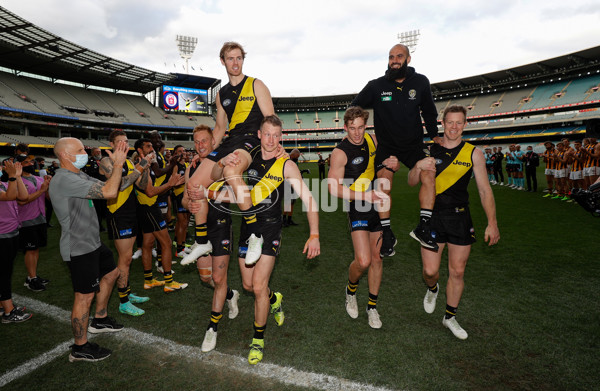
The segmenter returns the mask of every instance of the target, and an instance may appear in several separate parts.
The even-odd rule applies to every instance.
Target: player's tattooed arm
[[[136,183],[136,186],[140,189],[144,190],[147,188],[150,178],[149,170],[144,170],[144,171],[139,178]]]
[[[122,178],[121,181],[120,190],[122,191],[132,185],[137,181],[141,174],[137,171],[133,171],[132,173]]]
[[[100,173],[106,177],[108,180],[112,174],[113,168],[113,164],[112,160],[108,157],[104,157],[99,163]]]

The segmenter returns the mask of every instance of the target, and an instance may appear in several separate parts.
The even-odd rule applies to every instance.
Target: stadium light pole
[[[399,40],[401,44],[405,45],[408,47],[411,54],[415,52],[418,41],[420,34],[420,30],[412,30],[410,31],[402,32],[397,35],[397,39]]]
[[[196,47],[198,40],[196,37],[177,35],[176,38],[177,45],[179,52],[180,56],[185,60],[186,64],[186,73],[189,74],[189,66],[188,62],[191,58]]]

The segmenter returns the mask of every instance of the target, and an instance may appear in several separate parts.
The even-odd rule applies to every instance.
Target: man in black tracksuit
[[[426,155],[423,139],[423,120],[429,138],[439,144],[437,121],[438,114],[433,100],[429,80],[423,75],[416,73],[414,68],[407,66],[411,59],[408,48],[403,44],[393,46],[389,53],[388,69],[385,75],[368,83],[350,105],[373,109],[375,133],[377,139],[376,166],[377,176],[380,181],[387,178],[389,185],[379,189],[390,195],[394,169],[381,163],[390,156],[394,156],[410,169]],[[437,243],[431,236],[429,224],[435,200],[435,173],[424,171],[421,176],[421,187],[419,197],[421,205],[421,216],[419,226],[409,234],[427,248],[437,250]],[[395,254],[394,248],[396,241],[390,227],[390,210],[379,212],[383,231],[383,243],[381,249],[381,256],[391,256]]]

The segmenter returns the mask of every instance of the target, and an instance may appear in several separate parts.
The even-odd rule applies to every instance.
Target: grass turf
[[[444,311],[447,262],[442,262],[440,285],[441,291],[435,313],[428,315],[421,309],[425,287],[421,277],[419,246],[407,235],[417,222],[418,210],[417,190],[405,185],[405,169],[394,177],[392,227],[398,239],[395,257],[384,259],[384,275],[378,305],[384,327],[378,331],[369,328],[366,317],[367,285],[364,276],[358,289],[359,319],[350,319],[345,312],[343,290],[347,280],[347,267],[353,256],[346,216],[340,211],[320,214],[322,256],[309,262],[300,252],[308,236],[308,224],[298,205],[293,217],[299,225],[284,229],[281,252],[269,286],[284,294],[285,324],[279,328],[270,317],[266,332],[264,362],[340,377],[354,381],[394,389],[445,389],[449,390],[514,389],[595,389],[598,382],[600,319],[598,308],[599,269],[596,245],[600,222],[575,204],[542,198],[542,193],[527,193],[493,185],[501,237],[499,245],[489,248],[482,239],[486,221],[473,181],[471,185],[471,206],[478,242],[474,244],[465,277],[466,287],[458,312],[459,323],[470,333],[466,341],[458,340],[440,324]],[[104,335],[96,340],[114,351],[112,357],[100,363],[67,363],[67,353],[7,385],[5,389],[20,389],[31,384],[43,384],[43,389],[132,389],[155,390],[174,387],[180,389],[299,389],[274,380],[269,381],[173,356]],[[143,269],[139,260],[133,262],[130,280],[133,292],[152,297],[148,303],[139,305],[146,310],[145,316],[134,318],[117,313],[118,299],[115,288],[108,311],[127,326],[186,345],[200,346],[209,319],[212,291],[201,284],[194,267],[174,265],[176,281],[191,283],[187,290],[167,295],[158,289],[143,291]],[[43,316],[31,308],[35,318],[23,324],[0,325],[2,340],[1,374],[71,338],[69,325]],[[71,311],[72,293],[68,271],[58,253],[59,227],[49,229],[49,246],[41,252],[38,274],[52,280],[46,292],[32,293],[21,284],[25,276],[22,254],[17,257],[13,277],[13,291]],[[217,351],[245,358],[252,336],[253,296],[241,294],[239,317],[230,321],[226,314],[220,322]],[[230,261],[229,278],[231,288],[242,290],[237,260]],[[318,171],[316,164],[310,166],[313,178]]]

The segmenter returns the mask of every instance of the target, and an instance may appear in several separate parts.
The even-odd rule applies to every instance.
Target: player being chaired
[[[382,278],[382,259],[380,253],[383,231],[378,213],[380,209],[389,208],[389,195],[372,189],[375,176],[375,151],[378,145],[375,136],[365,133],[369,112],[357,106],[348,108],[344,116],[344,127],[348,136],[333,150],[328,178],[328,188],[332,195],[349,201],[348,217],[355,257],[349,267],[346,291],[346,311],[351,318],[359,318],[356,294],[360,279],[364,273],[368,271],[368,282],[369,298],[367,308],[368,322],[371,328],[380,329],[382,325],[376,306]],[[397,157],[391,156],[382,161],[382,166],[396,171],[399,165]],[[378,203],[382,208],[375,208]]]
[[[208,188],[210,184],[222,177],[218,173],[222,172],[238,201],[238,206],[242,212],[247,212],[252,206],[250,200],[242,198],[247,186],[242,176],[252,161],[252,155],[261,147],[257,134],[261,122],[265,116],[274,114],[273,102],[269,90],[262,81],[243,74],[242,69],[246,54],[241,45],[235,42],[226,42],[220,50],[220,61],[225,67],[230,82],[218,91],[216,99],[217,113],[213,133],[215,150],[203,161],[190,179],[188,189]],[[208,204],[206,199],[191,201],[200,203],[199,212],[194,214],[196,227],[195,241],[190,253],[184,258],[183,262],[195,261],[198,257],[211,252],[212,248],[207,235],[207,226]],[[262,237],[256,230],[256,214],[244,213],[244,220],[249,234],[248,257],[255,262],[261,255]],[[224,167],[221,159],[234,152],[240,161],[237,165]],[[281,153],[282,148],[278,147]]]

